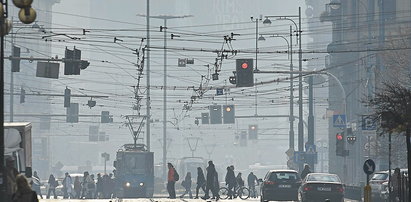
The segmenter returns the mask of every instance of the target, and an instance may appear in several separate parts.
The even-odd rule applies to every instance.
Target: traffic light
[[[258,138],[258,126],[256,125],[249,125],[248,132],[248,138],[250,139],[257,140]]]
[[[236,62],[236,86],[239,87],[250,87],[254,85],[253,68],[253,59],[237,59]]]
[[[64,95],[64,106],[65,108],[69,108],[70,106],[71,94],[71,90],[66,87]]]
[[[81,60],[81,50],[75,48],[72,50],[70,50],[66,48],[65,51],[65,56],[64,61],[65,67],[64,74],[67,75],[80,75],[80,70],[82,70],[86,69],[89,65],[90,63],[87,61]]]
[[[347,136],[347,142],[350,144],[354,144],[356,141],[356,136]]]
[[[209,113],[201,113],[201,116],[202,124],[209,124],[210,120],[209,122]]]
[[[15,46],[13,46],[13,50],[12,55],[13,58],[11,60],[11,71],[14,72],[20,72],[20,59],[15,59],[15,57],[18,58],[20,57],[20,48]]]
[[[223,108],[223,120],[224,124],[231,124],[235,123],[235,110],[234,105],[224,105]]]
[[[66,107],[66,122],[71,123],[78,123],[79,117],[79,104],[77,103],[70,103],[70,105],[67,109]]]
[[[345,146],[344,133],[337,133],[336,136],[336,155],[339,156],[344,156],[345,154]]]
[[[21,86],[20,99],[20,103],[24,103],[25,101],[25,91]]]
[[[222,114],[221,105],[210,105],[210,123],[213,124],[222,124]]]
[[[109,111],[102,111],[101,114],[101,123],[111,123],[113,122],[113,118],[111,116]]]
[[[232,84],[236,84],[236,76],[230,76],[229,78],[229,82]]]

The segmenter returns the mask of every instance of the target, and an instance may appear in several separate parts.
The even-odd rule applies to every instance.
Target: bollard
[[[364,202],[371,202],[371,187],[370,185],[366,185],[364,188]]]

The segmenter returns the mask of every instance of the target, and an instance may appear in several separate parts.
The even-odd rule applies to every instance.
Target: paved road
[[[158,198],[154,198],[152,199],[99,199],[89,200],[69,199],[40,199],[40,202],[60,202],[64,201],[71,202],[122,202],[205,202],[205,200],[195,199],[172,199]],[[246,200],[236,199],[234,200],[220,200],[218,201],[225,202],[256,202],[260,200],[258,199],[248,199]],[[355,201],[346,199],[345,202],[357,202]],[[207,201],[214,202],[215,202],[215,200],[211,201],[209,200]]]

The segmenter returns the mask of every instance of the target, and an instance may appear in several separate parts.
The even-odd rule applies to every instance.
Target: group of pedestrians
[[[218,174],[215,167],[213,161],[209,161],[206,170],[206,175],[201,167],[197,167],[197,178],[195,191],[195,199],[199,199],[199,192],[201,188],[205,194],[201,199],[211,199],[209,198],[218,200],[220,196],[219,195],[220,186],[218,178]],[[244,183],[241,172],[239,172],[236,177],[234,171],[234,166],[232,165],[227,168],[227,173],[225,179],[226,184],[229,190],[229,198],[231,199],[237,196],[234,194],[237,187],[243,187]],[[172,164],[168,162],[167,190],[169,194],[170,199],[176,199],[175,186],[176,182],[179,180],[179,176],[176,170]],[[188,172],[185,177],[181,184],[185,190],[183,194],[179,197],[182,198],[188,194],[190,199],[194,197],[191,190],[192,184],[192,176],[191,172]],[[256,176],[251,172],[247,178],[248,185],[250,190],[254,190],[251,194],[256,194],[255,189],[255,185],[258,184],[258,180]]]
[[[112,197],[114,193],[115,181],[112,174],[105,174],[102,176],[101,174],[97,174],[97,179],[95,179],[94,175],[86,171],[82,176],[75,176],[73,180],[70,174],[66,172],[64,178],[61,183],[62,187],[63,197],[65,199],[84,199],[82,198],[91,199],[107,199]],[[48,186],[46,198],[48,199],[52,196],[55,200],[57,197],[56,189],[59,185],[58,181],[52,173],[47,182]],[[32,189],[43,199],[40,187],[42,184],[40,179],[35,170],[31,181]]]

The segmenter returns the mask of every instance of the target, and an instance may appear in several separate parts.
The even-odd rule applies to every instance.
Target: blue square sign
[[[344,114],[336,114],[338,115],[333,115],[333,127],[341,128],[345,128],[346,126],[346,115]]]

